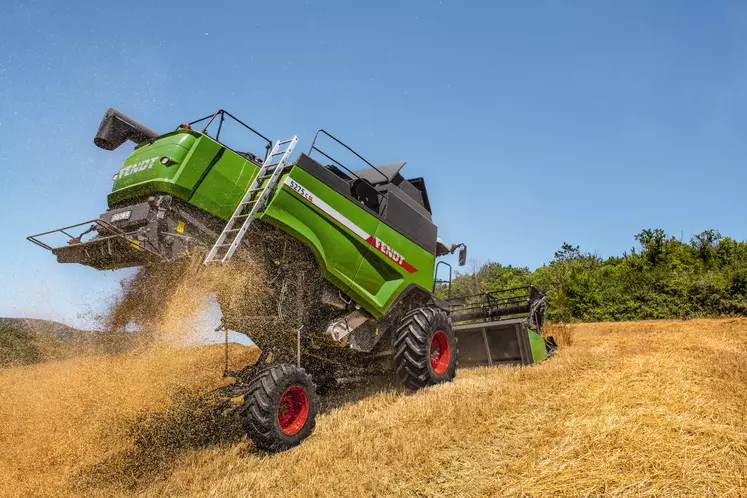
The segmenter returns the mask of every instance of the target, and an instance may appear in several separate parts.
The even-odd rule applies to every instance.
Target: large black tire
[[[456,374],[457,360],[457,340],[451,324],[451,320],[442,309],[423,307],[409,312],[404,316],[396,333],[395,348],[395,355],[396,373],[401,383],[408,389],[418,389],[444,382],[451,382]]]
[[[287,364],[278,364],[261,370],[250,382],[248,393],[245,397],[244,426],[246,432],[257,448],[271,452],[284,451],[299,444],[310,435],[315,426],[315,418],[319,410],[320,404],[312,378],[301,368]]]

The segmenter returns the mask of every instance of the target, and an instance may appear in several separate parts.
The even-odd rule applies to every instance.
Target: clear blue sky
[[[300,135],[305,150],[317,127],[330,129],[378,164],[405,159],[410,176],[425,176],[442,239],[467,242],[474,258],[533,268],[549,261],[564,240],[605,257],[620,254],[634,244],[633,235],[647,226],[687,238],[709,227],[738,239],[744,239],[747,142],[747,4],[740,2],[631,1],[627,2],[505,2],[431,1],[145,2],[115,3],[12,0],[4,3],[0,24],[0,166],[2,173],[0,204],[0,316],[35,316],[83,325],[114,294],[125,271],[100,273],[80,266],[56,264],[53,256],[23,239],[28,234],[96,217],[104,208],[112,177],[132,147],[106,153],[91,142],[103,112],[112,105],[160,132],[220,108],[228,109],[274,139]]]

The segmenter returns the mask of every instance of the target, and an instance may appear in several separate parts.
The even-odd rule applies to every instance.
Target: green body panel
[[[336,285],[376,318],[380,318],[402,292],[412,283],[429,290],[432,286],[435,256],[416,245],[358,205],[332,189],[299,167],[295,166],[281,179],[279,187],[259,219],[279,227],[305,243],[315,255],[325,277]],[[343,222],[305,199],[283,183],[286,177],[290,177],[366,234],[379,239],[402,256],[417,271],[410,273],[391,258],[383,254]]]
[[[161,193],[169,194],[215,216],[227,220],[243,195],[247,186],[258,171],[258,166],[207,136],[190,130],[178,130],[159,137],[151,143],[139,146],[127,159],[116,176],[112,192],[108,197],[109,207],[138,198]],[[160,161],[164,156],[170,159],[169,165],[163,165]]]
[[[280,180],[278,188],[263,212],[258,218],[277,226],[304,242],[314,253],[325,277],[337,285],[346,294],[354,285],[354,278],[363,256],[369,246],[363,241],[339,226],[337,222],[282,185],[286,176],[291,176],[337,211],[344,212],[346,216],[364,230],[375,231],[379,221],[366,213],[348,212],[350,207],[343,205],[352,203],[298,167],[294,167]],[[358,212],[362,210],[353,205]]]
[[[545,343],[544,338],[540,335],[531,330],[527,331],[532,352],[533,360],[534,363],[539,363],[547,358],[547,351]]]
[[[374,302],[379,309],[386,310],[407,285],[411,283],[432,291],[435,256],[400,234],[394,229],[381,221],[375,233],[375,237],[385,242],[405,258],[418,271],[410,273],[391,259],[383,256],[373,247],[365,254],[357,273],[355,279],[367,301]]]
[[[137,147],[133,153],[126,159],[115,177],[113,189],[108,198],[108,203],[110,207],[122,202],[157,193],[167,193],[183,199],[188,198],[191,190],[188,185],[180,184],[176,178],[181,170],[185,167],[187,157],[192,153],[197,137],[188,132],[181,133],[175,132],[160,137],[151,143]],[[161,157],[168,157],[174,160],[174,164],[167,166],[160,163]]]
[[[229,149],[225,149],[224,153],[220,156],[189,199],[190,203],[199,208],[225,220],[230,218],[252,180],[259,170],[258,166],[235,153]]]
[[[435,257],[381,221],[362,207],[326,185],[299,167],[294,165],[281,177],[276,190],[257,218],[276,226],[305,243],[314,253],[323,276],[352,298],[375,317],[380,318],[407,287],[414,284],[428,290],[432,288]],[[178,130],[159,137],[150,143],[138,146],[125,162],[116,177],[112,193],[107,197],[110,207],[159,193],[169,194],[223,220],[228,221],[260,167],[207,136],[191,130]],[[283,183],[289,176],[348,221],[342,222],[316,206]],[[378,250],[376,238],[394,251]],[[411,272],[401,265],[400,255],[415,271]],[[160,163],[162,157],[171,158],[168,166]],[[366,234],[372,238],[361,238],[361,233]]]

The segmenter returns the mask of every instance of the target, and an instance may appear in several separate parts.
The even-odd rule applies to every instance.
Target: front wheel
[[[457,341],[448,316],[444,311],[436,308],[419,308],[407,313],[402,320],[396,334],[395,347],[395,360],[397,376],[403,385],[410,389],[418,389],[439,383],[452,381],[456,373],[457,361]]]
[[[299,444],[310,435],[315,426],[315,418],[319,410],[320,403],[311,377],[301,368],[287,364],[280,364],[263,369],[250,381],[248,392],[245,398],[244,425],[247,434],[257,447],[263,450],[273,452],[284,451]]]

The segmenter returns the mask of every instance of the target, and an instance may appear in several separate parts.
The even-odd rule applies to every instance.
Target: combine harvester
[[[78,263],[102,270],[164,264],[202,253],[206,265],[228,264],[228,271],[238,271],[242,260],[261,264],[272,277],[264,285],[261,310],[242,308],[239,298],[216,289],[225,328],[248,334],[262,352],[256,364],[237,372],[226,372],[235,382],[211,394],[242,418],[248,435],[262,450],[281,451],[297,445],[312,432],[319,407],[318,394],[339,378],[395,372],[402,384],[413,390],[453,380],[457,365],[530,364],[544,360],[557,346],[539,335],[544,320],[545,298],[533,287],[442,300],[434,292],[451,293],[451,266],[447,281],[435,279],[436,258],[459,251],[459,265],[466,263],[466,245],[447,245],[439,239],[431,217],[431,204],[423,178],[405,179],[400,172],[405,162],[376,166],[326,131],[319,129],[307,154],[290,161],[299,137],[273,142],[223,110],[161,135],[112,108],[105,113],[94,142],[98,147],[112,151],[129,139],[138,144],[115,176],[108,210],[95,219],[27,238],[52,252],[61,263]],[[227,121],[233,121],[261,139],[267,149],[260,155],[231,149],[219,141]],[[320,139],[352,154],[368,166],[356,172],[318,148]],[[53,246],[48,242],[53,235],[64,234],[67,244]],[[193,126],[206,123],[200,132]],[[321,157],[324,165],[310,156]]]

